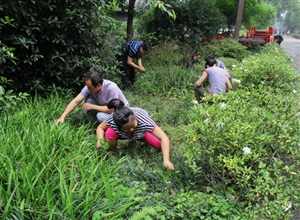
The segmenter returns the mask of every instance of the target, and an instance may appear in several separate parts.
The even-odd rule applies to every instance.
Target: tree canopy
[[[247,27],[253,25],[258,26],[263,28],[271,25],[273,22],[276,16],[275,15],[275,9],[271,3],[265,2],[261,0],[247,0],[246,2],[245,0],[244,11],[242,20],[242,24]],[[235,25],[238,6],[239,0],[228,0],[224,1],[214,1],[216,2],[216,6],[220,11],[220,12],[226,16],[227,20],[227,26],[230,27],[234,25]]]
[[[174,10],[176,14],[176,19],[171,19],[167,14],[156,8],[147,12],[139,18],[139,33],[154,33],[154,36],[159,40],[163,40],[167,38],[177,40],[182,43],[188,42],[193,45],[201,43],[204,39],[209,37],[216,36],[219,30],[226,22],[225,16],[221,14],[217,8],[215,7],[214,2],[207,0],[194,0],[178,1],[166,0],[165,3],[170,5]]]

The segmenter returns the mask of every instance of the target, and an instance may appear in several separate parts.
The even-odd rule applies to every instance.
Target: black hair
[[[144,42],[141,44],[141,48],[142,46],[145,52],[149,52],[151,48],[150,49],[150,45],[146,42]]]
[[[113,117],[114,121],[119,129],[121,130],[123,125],[134,119],[134,114],[132,110],[129,107],[125,106],[124,107],[124,102],[118,99],[112,99],[107,105],[108,109],[110,109],[114,108]]]
[[[107,105],[108,109],[112,109],[116,110],[117,107],[123,107],[125,105],[124,102],[119,99],[115,98],[115,99],[110,100],[108,104]]]
[[[214,56],[210,55],[209,55],[205,57],[205,61],[207,62],[211,59],[215,59]]]
[[[191,58],[194,58],[194,56],[201,56],[201,52],[196,50],[193,50],[191,53]]]
[[[205,65],[207,66],[207,65],[211,67],[212,67],[218,62],[214,59],[209,59],[206,63]]]
[[[85,78],[85,82],[87,80],[91,80],[92,85],[95,87],[99,84],[102,85],[103,83],[103,74],[100,73],[96,71],[91,71],[87,73]]]

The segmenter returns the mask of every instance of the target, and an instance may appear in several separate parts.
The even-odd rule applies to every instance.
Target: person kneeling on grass
[[[228,78],[230,78],[230,74],[223,61],[213,58],[215,57],[211,55],[209,55],[205,57],[205,70],[207,67],[207,62],[211,59],[215,59],[217,63],[216,66],[221,68],[224,69],[227,73],[228,74]]]
[[[194,88],[195,96],[199,104],[206,93],[213,94],[219,94],[223,92],[225,95],[226,91],[233,89],[232,88],[232,86],[228,77],[228,73],[223,69],[217,66],[217,61],[214,59],[209,59],[206,63],[206,68],[204,71],[202,75],[195,84]],[[210,89],[208,92],[203,85],[204,82],[207,77],[209,78]]]
[[[174,170],[174,165],[169,161],[170,142],[167,136],[160,127],[158,127],[145,110],[140,108],[131,108],[124,106],[124,102],[118,99],[113,99],[107,105],[108,109],[114,109],[114,112],[104,121],[98,126],[96,132],[98,140],[97,143],[97,148],[102,148],[102,141],[104,137],[109,146],[108,150],[115,151],[119,139],[133,139],[141,141],[151,145],[160,150],[162,150],[164,167],[171,170]]]

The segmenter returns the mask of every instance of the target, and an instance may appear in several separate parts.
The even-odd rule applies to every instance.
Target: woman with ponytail
[[[160,127],[158,127],[145,110],[140,108],[131,108],[124,106],[124,102],[118,99],[113,99],[107,104],[108,109],[114,109],[114,112],[103,122],[98,126],[96,132],[98,139],[97,144],[97,148],[102,148],[101,140],[105,139],[109,146],[108,150],[115,151],[117,144],[118,140],[133,139],[141,141],[151,145],[156,148],[162,150],[164,167],[171,170],[174,170],[174,165],[169,161],[170,142],[167,136]]]

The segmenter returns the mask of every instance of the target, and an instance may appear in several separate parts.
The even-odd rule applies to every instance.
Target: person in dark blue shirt
[[[148,54],[150,47],[148,43],[139,42],[137,41],[132,40],[122,44],[122,45],[119,52],[116,56],[118,61],[123,63],[122,64],[120,68],[120,69],[123,73],[121,77],[122,85],[123,85],[123,89],[126,89],[133,85],[135,81],[135,69],[136,69],[141,72],[145,72],[146,70],[142,64],[142,56]],[[137,64],[132,61],[136,58]]]

